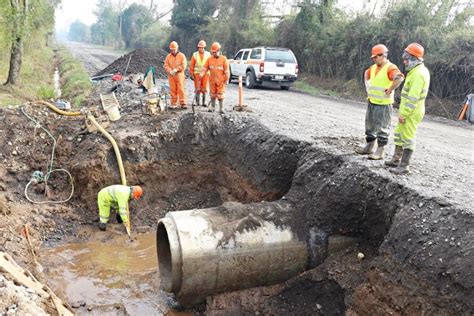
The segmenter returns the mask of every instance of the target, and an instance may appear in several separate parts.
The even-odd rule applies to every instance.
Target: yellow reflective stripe
[[[421,100],[421,98],[417,98],[417,97],[410,96],[404,93],[402,93],[401,96],[406,98],[410,100],[411,101],[415,102],[419,100]]]
[[[391,98],[386,96],[385,97],[379,96],[381,95],[368,94],[369,97],[380,100],[391,100]]]
[[[368,90],[375,90],[383,92],[385,92],[386,89],[374,86],[370,86],[369,85]]]

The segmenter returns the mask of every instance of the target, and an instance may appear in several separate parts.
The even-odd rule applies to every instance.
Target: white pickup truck
[[[291,50],[286,48],[270,47],[262,47],[248,48],[242,49],[238,51],[234,58],[229,60],[230,72],[229,82],[239,76],[243,76],[246,87],[250,89],[260,85],[279,87],[284,90],[288,90],[297,79],[298,73],[298,64],[295,56]]]

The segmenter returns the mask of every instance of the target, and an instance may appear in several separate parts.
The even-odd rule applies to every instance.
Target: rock
[[[357,255],[357,257],[360,261],[361,260],[365,258],[365,255],[362,253],[360,251]]]

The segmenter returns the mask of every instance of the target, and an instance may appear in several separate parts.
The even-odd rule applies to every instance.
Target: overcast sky
[[[62,0],[60,6],[56,12],[55,16],[56,20],[56,30],[59,32],[68,32],[70,24],[78,20],[88,25],[94,24],[96,18],[93,12],[97,7],[98,0]],[[362,0],[337,0],[340,8],[356,10],[362,8]],[[158,2],[160,7],[159,12],[164,12],[168,10],[172,7],[172,0],[159,0]],[[130,4],[134,2],[148,5],[150,0],[128,0],[126,4]],[[376,2],[379,0],[372,0],[372,2]]]

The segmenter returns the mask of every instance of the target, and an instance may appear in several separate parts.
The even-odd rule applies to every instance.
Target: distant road
[[[75,58],[83,62],[87,72],[92,76],[99,71],[103,69],[111,63],[126,53],[123,51],[118,51],[108,48],[101,46],[96,45],[77,42],[61,42],[61,44],[65,45]]]

